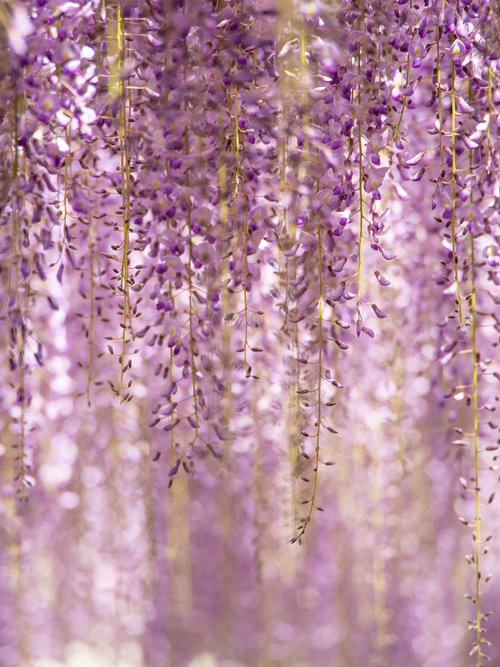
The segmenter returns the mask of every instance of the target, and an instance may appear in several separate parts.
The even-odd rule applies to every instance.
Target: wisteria
[[[0,0],[0,468],[1,472],[0,665],[8,667],[473,667],[500,664],[500,511],[495,495],[500,476],[498,460],[499,209],[499,5],[486,0]]]

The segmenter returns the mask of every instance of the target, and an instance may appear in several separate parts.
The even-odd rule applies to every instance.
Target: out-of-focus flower
[[[12,5],[1,11],[4,18],[6,31],[10,46],[14,52],[19,56],[24,56],[27,52],[28,48],[26,40],[34,31],[34,27],[27,10],[23,4],[16,2]]]

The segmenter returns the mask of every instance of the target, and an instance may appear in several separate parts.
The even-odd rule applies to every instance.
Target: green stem
[[[90,391],[92,379],[93,367],[94,326],[95,314],[95,287],[94,264],[94,232],[92,222],[92,210],[89,215],[89,276],[90,282],[89,295],[90,305],[89,338],[88,361],[87,386],[86,391],[87,403],[90,408],[91,403],[90,398]],[[88,184],[88,172],[87,174],[87,186]]]
[[[481,577],[480,568],[481,544],[480,485],[479,448],[479,418],[478,395],[478,365],[477,342],[476,292],[475,277],[475,259],[474,236],[472,231],[470,235],[471,251],[472,292],[471,301],[471,321],[473,368],[473,428],[475,499],[475,528],[474,533],[475,555],[475,589],[476,623],[477,663],[477,667],[481,667],[481,644],[482,632],[481,596],[480,583]]]
[[[452,162],[452,169],[451,182],[452,190],[451,213],[451,231],[452,253],[452,258],[457,295],[459,319],[461,325],[463,323],[462,301],[458,269],[458,259],[456,251],[456,204],[457,200],[456,185],[456,173],[457,169],[456,162],[456,109],[455,86],[455,65],[452,58],[451,71],[451,140]]]
[[[363,192],[363,181],[364,177],[362,139],[361,114],[361,77],[362,73],[361,60],[361,43],[358,47],[357,63],[358,77],[358,150],[359,154],[358,159],[359,176],[358,180],[359,194],[359,231],[358,250],[357,273],[357,295],[358,315],[359,317],[359,308],[361,301],[362,277],[362,254],[363,232],[364,211]],[[358,29],[361,30],[361,15],[360,13]],[[361,5],[360,0],[358,0],[358,9],[361,13]]]
[[[445,160],[444,160],[443,135],[442,125],[443,125],[442,101],[441,78],[441,66],[440,43],[440,27],[436,26],[437,48],[437,60],[436,64],[437,68],[437,79],[438,101],[438,111],[439,133],[439,146],[440,156],[441,172],[444,168]]]
[[[359,307],[361,301],[362,263],[362,251],[363,229],[364,212],[363,191],[363,181],[364,177],[363,160],[362,137],[361,123],[358,118],[358,135],[359,157],[359,186],[359,230],[357,272],[357,303]],[[359,97],[362,96],[360,92]]]
[[[319,329],[318,336],[318,378],[317,399],[315,449],[314,464],[314,473],[312,494],[307,515],[304,520],[297,535],[292,541],[299,541],[299,544],[311,520],[312,514],[316,506],[315,502],[317,496],[319,473],[320,457],[321,425],[322,387],[322,379],[323,331],[323,284],[322,267],[323,263],[321,229],[321,223],[319,222],[317,228],[318,252],[319,280],[318,324]]]
[[[127,114],[124,82],[120,78],[119,87],[120,98],[119,125],[120,159],[121,175],[123,219],[123,244],[120,280],[120,285],[123,295],[123,309],[121,341],[119,399],[121,404],[125,399],[124,394],[124,376],[127,368],[126,357],[127,331],[127,320],[130,316],[129,311],[130,307],[129,294],[128,263],[129,219],[129,177],[127,134]],[[117,45],[120,62],[122,65],[125,57],[124,48],[124,22],[121,12],[121,8],[118,4],[117,11]]]
[[[481,667],[481,647],[482,629],[481,625],[482,617],[481,611],[480,568],[481,548],[480,544],[481,536],[480,496],[479,439],[478,370],[477,335],[477,314],[476,291],[476,270],[474,229],[470,230],[471,272],[471,327],[473,370],[472,386],[473,390],[472,404],[473,410],[473,432],[475,495],[475,524],[474,535],[475,557],[475,589],[476,611],[476,633],[477,655],[476,667]],[[469,171],[472,175],[473,167],[473,159],[472,150],[469,150]],[[472,85],[469,79],[469,99],[472,104]],[[471,190],[470,202],[472,206],[474,198]]]

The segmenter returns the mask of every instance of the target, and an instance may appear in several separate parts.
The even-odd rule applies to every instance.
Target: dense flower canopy
[[[0,665],[7,667],[460,667],[500,664],[500,512],[496,503],[499,303],[498,4],[490,0],[81,0],[2,0],[0,7],[0,468],[1,472]]]

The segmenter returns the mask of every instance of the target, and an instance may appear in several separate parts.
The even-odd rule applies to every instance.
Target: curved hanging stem
[[[322,396],[323,356],[323,279],[322,271],[323,263],[323,254],[321,232],[321,223],[318,221],[317,230],[318,254],[319,278],[318,325],[318,357],[317,361],[318,371],[317,403],[316,412],[316,425],[315,444],[314,467],[314,473],[312,493],[308,506],[308,512],[298,529],[298,534],[290,541],[293,543],[298,541],[300,543],[311,520],[312,514],[316,507],[316,501],[318,488],[319,470],[320,463],[321,429],[322,425],[321,418]]]

